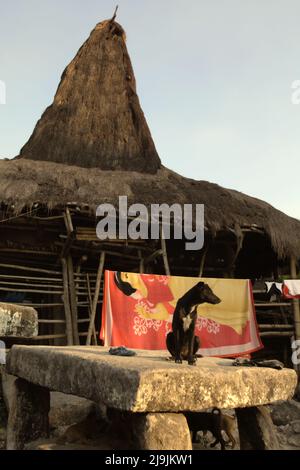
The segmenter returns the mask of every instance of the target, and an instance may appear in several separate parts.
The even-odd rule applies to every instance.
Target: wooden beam
[[[300,315],[299,300],[297,299],[293,299],[293,311],[294,315],[295,333],[295,338],[296,340],[300,340]],[[291,277],[293,279],[297,279],[297,265],[295,257],[292,257],[290,261]]]
[[[165,269],[166,275],[170,276],[170,269],[167,254],[166,242],[164,236],[163,226],[161,224],[161,231],[160,229],[161,235],[161,244],[163,260]]]
[[[290,302],[255,302],[255,307],[266,307],[270,309],[273,307],[290,307]]]
[[[73,233],[74,231],[74,229],[71,215],[68,207],[67,207],[65,212],[66,216],[66,224],[67,232],[69,233]]]
[[[60,289],[62,289],[62,285],[54,285],[34,283],[29,283],[14,281],[4,281],[0,280],[0,285],[7,286],[21,286],[39,288]]]
[[[65,320],[61,320],[57,319],[58,320],[42,319],[38,319],[38,323],[45,324],[65,324],[66,322]]]
[[[160,256],[162,256],[163,252],[162,249],[158,249],[160,250],[157,250],[150,255],[146,258],[144,264],[145,262],[145,266],[146,265],[151,262],[155,259]]]
[[[52,295],[59,295],[63,294],[63,291],[55,291],[36,289],[24,289],[26,288],[21,289],[4,287],[0,287],[0,291],[18,292],[25,293],[38,293]]]
[[[63,215],[64,219],[65,226],[67,233],[67,237],[62,249],[61,258],[65,258],[67,259],[73,242],[76,236],[76,234],[74,230],[73,224],[70,212],[68,208],[66,208],[66,210]]]
[[[61,282],[62,284],[62,277],[60,278],[44,278],[39,276],[37,277],[10,275],[11,274],[6,274],[4,275],[0,275],[0,279],[12,279],[19,280],[17,279],[25,280],[23,279],[30,280],[34,280],[46,282]]]
[[[61,275],[61,272],[57,271],[53,271],[39,268],[32,268],[25,266],[16,265],[4,264],[1,263],[0,265],[0,269],[1,267],[11,269],[22,270],[32,272],[41,272],[46,274]]]
[[[105,252],[102,252],[100,258],[99,266],[98,268],[96,285],[94,298],[93,301],[91,317],[86,341],[86,345],[91,345],[91,336],[92,338],[93,327],[95,323],[95,318],[97,310],[98,299],[101,285],[101,282],[103,274],[104,269],[105,257],[106,256]]]
[[[33,341],[38,341],[45,340],[56,339],[65,338],[66,336],[66,334],[50,334],[48,335],[43,335],[35,337],[25,338],[28,339],[29,339]]]
[[[74,344],[73,339],[72,316],[69,297],[69,292],[68,271],[67,262],[65,258],[62,258],[61,263],[62,263],[62,267],[64,284],[64,291],[63,298],[65,311],[66,325],[67,344],[69,345],[73,345]]]
[[[199,273],[199,274],[200,279],[203,275],[204,267],[207,254],[208,250],[208,244],[204,249],[201,259]]]
[[[141,250],[138,251],[138,252],[140,260],[139,267],[139,273],[142,274],[145,272],[145,265],[143,256]]]
[[[294,298],[292,303],[293,305],[294,322],[295,330],[295,337],[294,335],[295,340],[300,340],[300,311],[299,300]],[[291,278],[293,279],[297,279],[297,262],[295,257],[291,257],[290,264]],[[300,369],[299,365],[294,364],[294,368],[298,373],[298,380],[299,378]]]
[[[269,331],[265,332],[261,332],[259,333],[260,337],[290,337],[294,335],[294,332],[292,331]]]
[[[78,313],[77,306],[76,291],[76,287],[74,279],[74,272],[73,261],[71,256],[68,256],[67,259],[68,278],[69,284],[69,293],[70,303],[72,318],[73,336],[73,340],[75,345],[79,345],[80,344],[78,332]]]
[[[89,312],[89,319],[91,319],[93,307],[93,303],[91,291],[90,278],[88,272],[86,275],[87,290],[88,294],[89,306],[88,308]],[[93,334],[94,344],[97,345],[97,339],[96,334],[95,325],[93,325],[93,329],[92,334]]]
[[[53,252],[40,250],[28,250],[17,248],[7,248],[3,247],[5,248],[0,248],[0,252],[9,253],[26,254],[46,256],[51,256],[55,257],[57,256],[57,252]]]
[[[274,328],[275,329],[294,329],[294,325],[280,324],[259,324],[259,329],[270,329]]]

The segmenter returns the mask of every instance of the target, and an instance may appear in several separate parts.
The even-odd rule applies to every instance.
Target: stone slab
[[[135,412],[166,412],[199,411],[214,407],[226,409],[265,405],[281,400],[287,400],[292,397],[297,383],[297,374],[291,369],[275,370],[275,369],[251,367],[233,367],[231,359],[209,358],[198,359],[196,366],[188,366],[186,362],[182,364],[176,364],[172,361],[168,361],[168,353],[164,351],[137,351],[137,357],[117,357],[108,354],[108,348],[79,346],[67,347],[28,346],[14,345],[8,358],[7,367],[8,373],[25,379],[33,383],[53,390],[86,398],[113,408]]]
[[[150,413],[146,414],[133,414],[133,430],[138,444],[136,448],[144,450],[192,450],[192,445],[191,436],[186,419],[183,414],[167,413]]]
[[[23,306],[14,304],[0,303],[0,337],[34,337],[38,335],[38,315],[36,310],[31,307]]]

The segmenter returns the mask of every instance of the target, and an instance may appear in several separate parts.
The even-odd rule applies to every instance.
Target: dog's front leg
[[[175,336],[175,363],[182,363],[181,352],[181,341],[179,328],[177,328],[176,332],[174,336]]]
[[[188,351],[188,364],[191,365],[195,365],[196,361],[196,358],[194,354],[194,327],[189,333],[190,338],[189,336]]]

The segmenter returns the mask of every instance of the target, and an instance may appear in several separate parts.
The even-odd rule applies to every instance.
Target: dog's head
[[[221,302],[221,299],[214,294],[211,288],[207,284],[203,282],[199,282],[195,287],[197,288],[196,291],[197,292],[196,297],[197,303],[201,303],[218,304]]]

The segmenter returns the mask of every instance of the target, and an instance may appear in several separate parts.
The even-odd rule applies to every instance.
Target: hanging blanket
[[[284,297],[291,299],[300,299],[300,280],[298,279],[296,280],[286,280],[284,281],[283,290]]]
[[[198,308],[198,315],[195,334],[200,337],[201,347],[197,353],[207,356],[237,356],[246,354],[262,348],[257,328],[251,285],[249,280],[216,279],[210,278],[197,278],[129,273],[106,271],[102,316],[102,326],[100,336],[106,346],[118,346],[123,345],[129,348],[152,350],[161,350],[166,349],[166,336],[172,329],[172,316],[178,299],[201,280],[209,285],[215,294],[222,300],[219,305],[201,304]]]

